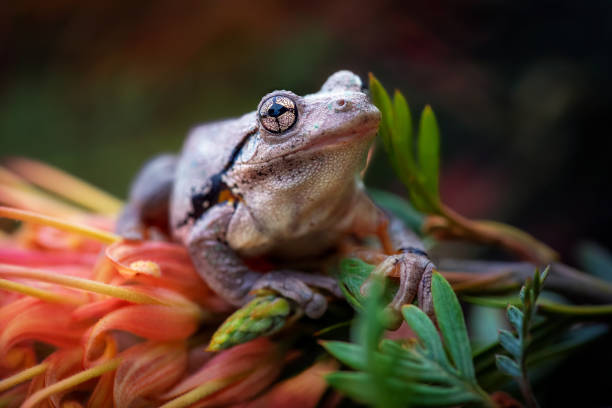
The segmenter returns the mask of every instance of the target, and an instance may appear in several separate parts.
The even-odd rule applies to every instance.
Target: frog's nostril
[[[350,104],[349,102],[344,99],[339,99],[335,101],[335,110],[338,111],[338,112],[347,110]]]

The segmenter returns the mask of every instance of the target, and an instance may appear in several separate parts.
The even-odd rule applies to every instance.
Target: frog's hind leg
[[[131,186],[129,194],[129,200],[119,217],[115,228],[117,233],[128,239],[140,239],[147,238],[147,227],[155,227],[164,234],[169,235],[169,202],[172,191],[177,159],[175,155],[165,154],[156,157],[147,162],[139,172]]]

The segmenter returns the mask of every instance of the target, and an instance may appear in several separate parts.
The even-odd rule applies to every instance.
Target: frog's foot
[[[392,277],[399,277],[399,287],[395,296],[389,305],[390,308],[398,312],[400,311],[402,306],[406,304],[411,304],[415,297],[418,296],[418,305],[430,317],[434,317],[433,303],[431,291],[431,281],[434,265],[429,259],[425,253],[419,250],[415,250],[407,249],[398,254],[389,256],[375,268],[370,277],[362,286],[360,290],[363,296],[367,294],[373,276]]]
[[[267,289],[277,292],[284,297],[294,301],[302,308],[307,316],[315,319],[321,317],[327,309],[327,299],[313,288],[323,289],[333,294],[337,297],[342,297],[342,294],[337,284],[336,280],[328,276],[290,271],[272,271],[264,275],[253,285],[252,290]]]

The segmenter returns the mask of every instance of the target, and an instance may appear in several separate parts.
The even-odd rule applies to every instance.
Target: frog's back
[[[256,122],[255,111],[238,118],[219,121],[205,124],[195,127],[188,136],[179,157],[175,177],[170,209],[171,227],[175,238],[184,242],[194,222],[202,216],[206,210],[215,204],[221,187],[221,175],[229,168],[243,141],[256,130]]]

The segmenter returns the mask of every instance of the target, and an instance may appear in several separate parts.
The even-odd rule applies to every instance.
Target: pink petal
[[[94,359],[96,352],[99,348],[99,343],[103,334],[110,330],[123,330],[147,339],[161,341],[176,341],[188,338],[198,327],[198,318],[187,308],[156,305],[137,304],[120,308],[104,316],[91,330],[86,337],[85,353],[88,361]]]
[[[0,320],[2,328],[0,335],[0,358],[6,354],[11,347],[23,341],[30,340],[35,340],[51,344],[60,347],[68,347],[77,345],[86,328],[73,323],[70,315],[74,307],[63,305],[47,303],[35,299],[32,303],[17,314],[6,313],[6,310],[0,311],[0,316],[4,314],[8,318]],[[2,307],[2,309],[8,308],[14,304]],[[21,306],[30,302],[22,302]]]
[[[260,397],[250,402],[240,405],[241,408],[264,408],[268,407],[283,408],[314,408],[321,398],[327,388],[327,384],[324,378],[325,375],[334,371],[338,368],[338,364],[332,360],[318,362],[301,373],[276,385],[269,391]]]
[[[240,345],[219,353],[209,361],[198,371],[188,377],[161,397],[160,398],[165,400],[174,398],[198,386],[210,381],[234,377],[244,373],[247,377],[240,380],[235,384],[197,403],[192,407],[201,407],[215,404],[220,405],[245,401],[257,394],[273,382],[281,370],[283,363],[283,347],[270,341],[266,338],[260,338],[250,342]]]
[[[147,342],[130,348],[122,356],[122,361],[116,372],[114,384],[114,398],[115,406],[119,407],[132,408],[143,405],[145,401],[164,391],[178,381],[184,373],[187,367],[187,353],[185,344],[181,342],[177,343],[159,343]]]
[[[188,298],[208,308],[225,311],[229,310],[229,306],[224,302],[208,287],[195,270],[188,253],[184,247],[171,243],[155,241],[145,241],[141,242],[120,242],[110,245],[106,250],[106,256],[115,266],[120,274],[145,285],[166,288],[182,294]],[[155,264],[161,272],[161,277],[143,273],[140,268],[136,268],[135,264],[143,261]]]

